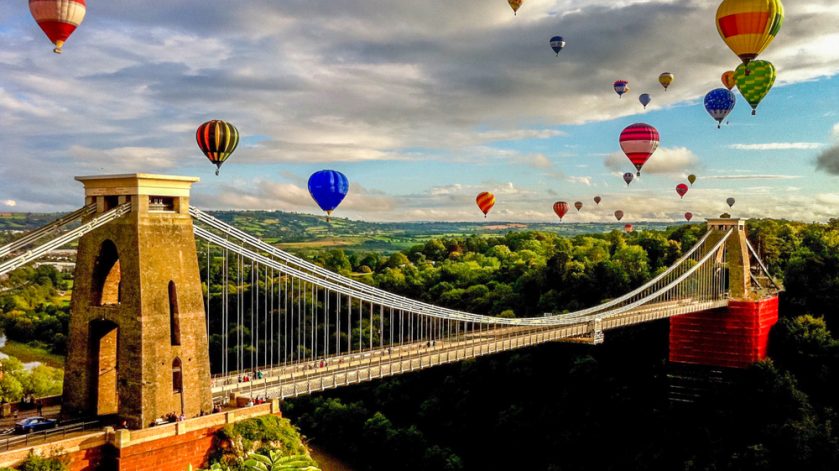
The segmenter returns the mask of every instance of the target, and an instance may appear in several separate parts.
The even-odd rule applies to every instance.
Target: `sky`
[[[705,93],[721,86],[720,75],[740,63],[715,31],[716,1],[527,0],[515,17],[505,0],[414,1],[310,0],[209,2],[205,0],[88,0],[88,15],[58,56],[31,16],[25,0],[8,0],[0,13],[0,211],[64,211],[83,204],[82,188],[73,176],[140,172],[199,176],[191,202],[202,209],[276,209],[321,215],[307,191],[308,175],[325,167],[343,172],[351,182],[350,192],[334,215],[372,221],[483,221],[474,200],[478,192],[491,190],[498,198],[489,221],[555,221],[553,201],[584,202],[583,210],[565,217],[570,222],[609,221],[617,208],[625,211],[624,221],[678,221],[687,210],[700,219],[729,211],[734,217],[769,217],[821,222],[839,215],[839,12],[835,0],[786,0],[786,19],[778,36],[760,57],[775,64],[779,79],[754,116],[742,96],[721,130],[701,105]],[[209,118],[234,122],[241,135],[240,145],[217,175],[195,143],[194,129]],[[642,177],[626,187],[620,175],[634,169],[619,148],[618,137],[623,128],[640,121],[657,127],[662,143],[643,169]],[[699,177],[682,201],[673,189],[690,173]],[[547,41],[556,33],[565,37],[566,48],[556,58]],[[629,80],[631,91],[620,99],[611,88],[615,79]],[[665,93],[656,78],[664,71],[675,73],[675,81]],[[653,102],[644,111],[637,98],[642,93],[651,93]],[[729,195],[737,200],[731,210],[724,202]],[[592,200],[596,194],[604,199],[598,208]]]

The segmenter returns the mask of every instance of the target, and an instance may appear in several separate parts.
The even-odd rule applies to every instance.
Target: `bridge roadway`
[[[263,369],[263,378],[240,383],[238,373],[213,378],[212,391],[214,400],[220,401],[232,394],[254,398],[278,397],[283,398],[295,397],[329,389],[485,355],[553,341],[592,343],[591,317],[587,316],[578,322],[548,327],[507,327],[476,331],[445,339],[436,339],[432,347],[426,339],[352,354],[307,360],[271,369]],[[601,320],[603,331],[683,314],[724,307],[728,305],[728,299],[700,300],[685,299],[647,304]],[[326,365],[320,367],[322,359]]]

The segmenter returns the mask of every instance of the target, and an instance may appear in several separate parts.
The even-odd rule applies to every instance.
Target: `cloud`
[[[654,174],[680,175],[693,168],[698,164],[698,157],[690,150],[684,147],[666,148],[660,147],[656,151],[645,164],[641,173]],[[634,170],[631,164],[624,154],[620,153],[611,153],[604,159],[604,164],[609,170],[620,173]]]
[[[839,140],[839,123],[835,123],[832,129],[832,133],[831,134],[833,139],[838,140]]]
[[[580,184],[587,186],[591,186],[592,184],[592,177],[588,176],[570,176],[566,178],[569,182],[573,183]]]
[[[777,142],[773,143],[743,144],[733,144],[726,146],[731,149],[755,151],[774,150],[803,150],[818,149],[824,145],[820,143],[810,142]]]
[[[825,172],[832,175],[839,175],[839,143],[821,152],[816,161],[816,169]]]
[[[3,205],[9,207],[15,207],[17,204],[16,200],[8,199],[3,201]]]
[[[520,158],[521,163],[530,167],[540,169],[546,169],[552,167],[553,163],[543,154],[532,154]]]
[[[766,174],[762,175],[758,174],[752,175],[747,174],[743,175],[720,175],[702,176],[703,180],[775,180],[798,179],[802,178],[801,176],[793,175],[774,175]]]

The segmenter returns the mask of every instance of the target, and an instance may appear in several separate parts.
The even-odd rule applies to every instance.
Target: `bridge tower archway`
[[[190,187],[198,178],[142,174],[76,177],[85,187],[86,205],[96,204],[97,210],[87,218],[95,217],[119,205],[130,205],[130,212],[86,234],[79,240],[70,321],[62,414],[87,417],[115,415],[133,428],[146,427],[159,417],[174,413],[193,417],[212,410],[209,359],[203,293],[200,279],[192,221],[188,211]],[[173,375],[176,364],[180,383],[174,388]]]

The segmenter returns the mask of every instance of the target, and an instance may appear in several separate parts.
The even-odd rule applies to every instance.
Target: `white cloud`
[[[761,180],[775,180],[798,179],[802,178],[801,176],[793,175],[782,175],[760,174],[748,175],[750,174],[744,174],[740,175],[717,175],[703,176],[702,180],[751,180],[756,179]]]
[[[566,180],[572,183],[581,184],[587,186],[591,186],[592,184],[592,177],[588,176],[569,176]]]
[[[660,146],[644,165],[641,173],[656,174],[681,175],[693,168],[698,164],[698,158],[691,150],[684,147],[666,148]],[[612,153],[607,156],[604,161],[604,165],[609,169],[622,175],[623,172],[634,171],[634,168],[625,155],[621,153]]]
[[[3,201],[3,205],[9,207],[15,207],[17,204],[16,200],[8,199]]]
[[[839,123],[835,123],[832,129],[832,138],[836,140],[839,140]]]
[[[756,151],[771,150],[804,150],[817,149],[823,146],[824,144],[812,142],[776,142],[772,143],[742,144],[733,144],[726,146],[731,149]]]

